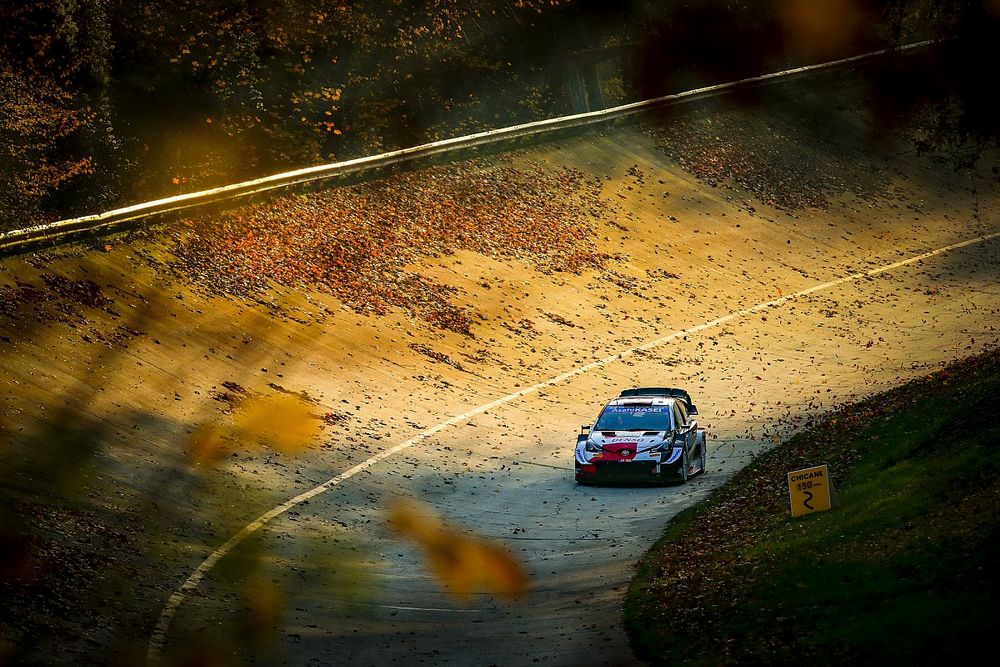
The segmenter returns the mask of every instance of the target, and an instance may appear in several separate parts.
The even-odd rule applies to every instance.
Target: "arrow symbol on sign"
[[[805,491],[806,498],[804,499],[803,503],[806,508],[810,510],[815,510],[815,508],[811,506],[810,502],[813,498],[813,493],[809,491]]]

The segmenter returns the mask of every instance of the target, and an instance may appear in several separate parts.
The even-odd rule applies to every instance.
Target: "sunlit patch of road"
[[[148,655],[151,661],[159,661],[174,615],[187,597],[218,562],[247,538],[290,509],[309,501],[382,462],[401,455],[409,448],[428,441],[450,427],[464,423],[473,418],[548,388],[565,383],[579,376],[632,357],[638,352],[651,350],[671,342],[709,330],[748,316],[778,308],[787,303],[820,292],[873,277],[963,248],[991,241],[1000,235],[999,231],[945,246],[901,260],[825,282],[729,313],[700,324],[677,331],[584,365],[479,406],[425,429],[413,437],[378,453],[346,471],[272,509],[249,524],[213,552],[169,599],[161,615],[150,641]],[[730,472],[746,462],[746,458],[737,454],[736,445],[730,445],[734,453],[724,457],[713,455],[711,459],[718,469]],[[685,507],[714,484],[696,484],[697,492],[682,488],[672,494]],[[619,559],[620,553],[611,552],[611,559]],[[618,537],[618,546],[630,538]],[[715,476],[712,480],[717,484],[722,476]],[[547,464],[538,464],[543,467],[558,467]],[[752,450],[744,455],[752,456]],[[638,492],[629,492],[630,497]],[[558,592],[558,587],[549,591]]]

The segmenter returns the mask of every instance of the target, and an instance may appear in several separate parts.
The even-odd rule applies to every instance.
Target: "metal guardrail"
[[[0,233],[0,255],[12,254],[31,246],[49,242],[53,245],[72,235],[108,231],[118,226],[146,218],[236,199],[268,191],[336,177],[355,176],[408,162],[456,151],[477,148],[521,138],[605,123],[659,107],[695,101],[727,93],[735,89],[848,65],[864,60],[893,53],[900,53],[932,45],[933,39],[897,47],[883,49],[833,61],[791,69],[700,88],[601,110],[522,124],[429,143],[376,155],[336,163],[314,166],[205,190],[141,203],[96,214]]]

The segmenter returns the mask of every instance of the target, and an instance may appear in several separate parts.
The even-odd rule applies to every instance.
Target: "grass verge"
[[[1000,627],[996,568],[1000,558],[1000,351],[996,350],[954,364],[935,374],[831,413],[821,424],[768,451],[722,486],[709,500],[679,515],[641,561],[627,595],[624,618],[637,657],[657,664],[791,663],[814,657],[828,664],[841,661],[900,664],[953,663],[957,659],[987,656],[993,630]],[[790,518],[786,472],[820,463],[828,463],[841,500],[840,508],[796,519]]]

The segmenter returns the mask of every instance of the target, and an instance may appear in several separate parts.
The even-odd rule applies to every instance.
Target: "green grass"
[[[626,599],[626,625],[638,656],[652,662],[673,664],[788,663],[809,659],[871,663],[924,663],[983,657],[1000,622],[996,568],[1000,566],[1000,354],[994,352],[959,363],[940,373],[836,412],[815,428],[775,448],[735,476],[707,502],[680,515],[641,562]],[[840,508],[797,519],[790,518],[785,473],[796,468],[827,462],[841,498]]]

